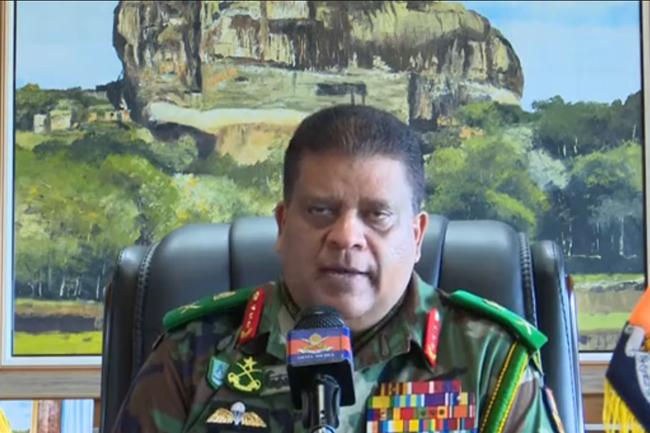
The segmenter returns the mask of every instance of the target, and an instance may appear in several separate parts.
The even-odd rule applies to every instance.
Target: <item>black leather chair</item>
[[[110,289],[106,294],[101,400],[101,433],[110,433],[121,403],[135,374],[148,355],[154,341],[161,331],[162,317],[167,311],[207,295],[263,283],[278,277],[280,270],[279,260],[274,251],[274,243],[277,233],[275,222],[271,217],[248,217],[235,220],[232,224],[202,224],[185,226],[169,234],[159,243],[149,247],[135,246],[124,249],[120,254]],[[450,291],[462,288],[499,303],[516,312],[540,328],[550,340],[541,352],[548,385],[554,390],[559,411],[567,433],[580,433],[584,432],[574,300],[565,283],[563,256],[556,244],[549,241],[541,241],[530,245],[526,236],[517,233],[508,225],[494,221],[450,221],[440,216],[432,216],[429,229],[425,236],[423,256],[416,269],[423,278],[434,286]]]

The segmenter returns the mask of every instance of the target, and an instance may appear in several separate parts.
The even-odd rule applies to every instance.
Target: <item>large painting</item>
[[[7,202],[13,239],[12,287],[5,287],[5,352],[16,358],[100,355],[104,289],[119,251],[130,244],[152,244],[177,227],[196,222],[226,222],[243,215],[270,215],[281,192],[281,160],[290,136],[302,118],[320,108],[341,103],[374,105],[390,111],[422,133],[426,143],[427,210],[454,219],[498,219],[537,239],[551,239],[562,247],[577,297],[581,350],[610,352],[623,324],[646,284],[643,160],[644,139],[642,77],[641,1],[532,2],[360,1],[76,1],[16,1],[15,6],[15,75],[11,126],[13,202]]]

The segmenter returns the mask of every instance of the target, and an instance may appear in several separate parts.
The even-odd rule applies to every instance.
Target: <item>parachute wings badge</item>
[[[267,429],[268,427],[267,423],[263,420],[261,416],[252,411],[247,411],[245,404],[239,401],[233,404],[230,408],[221,407],[215,410],[206,422],[210,424],[215,424],[239,426],[249,427],[261,429]]]

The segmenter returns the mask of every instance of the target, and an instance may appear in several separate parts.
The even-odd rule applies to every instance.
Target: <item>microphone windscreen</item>
[[[345,323],[343,319],[336,309],[326,306],[312,306],[304,309],[299,312],[294,329],[327,328],[341,328],[345,327]]]

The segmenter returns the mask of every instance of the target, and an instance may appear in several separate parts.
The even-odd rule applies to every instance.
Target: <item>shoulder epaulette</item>
[[[193,303],[177,308],[166,313],[163,319],[164,330],[168,332],[180,326],[214,313],[225,312],[230,310],[235,307],[240,306],[247,302],[256,288],[247,288],[223,292],[218,294],[205,297]]]
[[[524,343],[529,350],[536,352],[547,342],[548,338],[534,326],[517,314],[494,302],[480,297],[464,290],[456,290],[449,296],[448,301],[451,303],[471,311],[483,315],[505,327]]]

